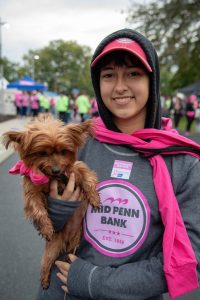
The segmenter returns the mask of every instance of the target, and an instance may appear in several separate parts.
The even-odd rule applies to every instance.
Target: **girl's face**
[[[105,105],[113,115],[113,119],[117,127],[123,132],[128,133],[132,133],[137,130],[144,128],[145,124],[146,114],[146,105],[148,100],[149,94],[149,78],[148,74],[145,69],[139,66],[135,66],[129,59],[126,64],[119,66],[113,61],[104,66],[100,70],[100,90],[102,99]]]

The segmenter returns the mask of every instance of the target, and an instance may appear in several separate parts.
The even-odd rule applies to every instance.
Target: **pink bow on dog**
[[[13,175],[17,175],[20,174],[29,177],[34,185],[40,185],[45,184],[49,182],[49,178],[47,176],[40,174],[37,173],[33,171],[31,167],[27,167],[22,160],[19,160],[9,171],[9,173]]]

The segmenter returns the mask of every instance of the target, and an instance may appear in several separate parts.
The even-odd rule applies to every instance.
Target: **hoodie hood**
[[[147,107],[147,113],[145,125],[145,128],[152,128],[161,129],[161,111],[159,89],[159,83],[160,79],[159,68],[159,63],[157,54],[153,46],[150,41],[141,34],[136,31],[129,29],[122,29],[112,33],[103,39],[100,43],[96,49],[92,58],[91,67],[91,74],[92,82],[96,97],[98,106],[99,113],[106,127],[110,130],[121,132],[114,123],[112,117],[112,113],[108,110],[104,104],[100,94],[99,81],[99,77],[95,64],[93,67],[93,63],[102,52],[105,47],[111,42],[117,39],[128,38],[138,43],[141,47],[145,53],[147,58],[148,63],[152,71],[149,75],[150,81],[150,89],[148,102]]]

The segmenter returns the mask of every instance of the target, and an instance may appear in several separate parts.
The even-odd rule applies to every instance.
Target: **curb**
[[[13,153],[14,155],[14,150],[9,149],[5,151],[0,151],[0,165],[2,165]],[[2,152],[4,153],[1,153]]]
[[[11,130],[23,130],[23,129],[27,122],[31,119],[27,118],[26,120],[22,120],[15,118],[14,119],[8,120],[5,121],[0,123],[0,165],[2,164],[15,152],[14,149],[8,148],[7,151],[2,143],[2,136],[4,132]]]

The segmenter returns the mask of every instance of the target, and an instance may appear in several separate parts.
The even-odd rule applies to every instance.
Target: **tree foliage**
[[[93,91],[90,78],[90,71],[91,49],[87,46],[81,46],[74,41],[69,41],[58,40],[49,42],[49,45],[41,49],[31,50],[23,57],[23,64],[10,62],[5,56],[2,60],[4,77],[10,82],[19,79],[26,75],[32,76],[37,81],[42,82],[47,84],[49,90],[59,92],[70,93],[73,88],[78,88],[81,90],[85,90],[89,95],[93,95]],[[39,60],[34,59],[35,54],[39,56]]]
[[[157,50],[160,59],[161,69],[165,68],[161,75],[170,72],[171,74],[166,80],[170,80],[171,88],[175,90],[200,79],[200,0],[155,0],[157,1],[152,1],[147,4],[132,4],[129,10],[127,19],[131,26],[142,33],[150,39]],[[163,82],[165,79],[161,77]]]
[[[19,74],[23,74],[23,69],[18,63],[14,63],[10,61],[6,58],[3,58],[2,60],[3,70],[3,74],[5,78],[9,81],[13,81],[18,79],[19,75]]]
[[[27,71],[33,75],[36,80],[47,83],[49,90],[53,90],[53,91],[69,93],[72,88],[77,88],[84,89],[90,94],[92,94],[92,88],[90,82],[90,75],[89,68],[91,56],[91,51],[89,47],[85,46],[81,46],[73,41],[68,41],[58,40],[56,41],[51,41],[48,46],[42,49],[34,50],[30,50],[28,54],[24,56],[25,67]],[[34,60],[34,56],[39,54],[39,60]]]

